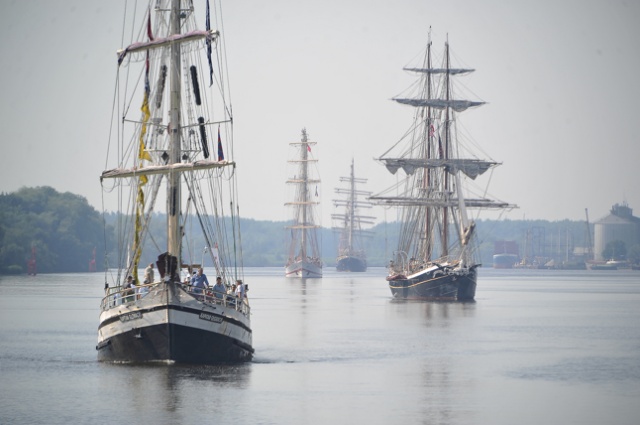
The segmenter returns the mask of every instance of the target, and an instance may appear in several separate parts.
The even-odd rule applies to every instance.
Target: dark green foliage
[[[244,218],[241,222],[243,257],[244,265],[253,267],[276,266],[282,266],[286,263],[287,251],[284,238],[286,237],[285,222],[263,221],[258,221]]]
[[[83,197],[68,192],[60,193],[50,187],[38,187],[34,188],[23,188],[11,194],[0,194],[0,273],[6,274],[27,272],[27,263],[30,258],[34,247],[38,273],[88,271],[89,263],[96,248],[97,268],[101,267],[100,259],[104,250],[104,229],[100,215]]]

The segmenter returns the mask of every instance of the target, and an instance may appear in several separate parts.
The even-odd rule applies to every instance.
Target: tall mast
[[[302,193],[302,221],[300,224],[302,225],[301,238],[301,257],[303,260],[307,258],[306,248],[307,224],[307,213],[309,198],[308,169],[307,171],[308,149],[308,143],[306,129],[302,129],[301,161],[301,177],[302,183],[301,187]]]
[[[334,192],[345,196],[343,198],[334,200],[336,207],[344,207],[344,211],[342,211],[338,214],[332,214],[332,218],[340,220],[340,227],[333,230],[340,230],[339,249],[339,255],[351,255],[363,250],[358,238],[363,232],[361,228],[363,224],[374,224],[368,220],[375,217],[359,215],[358,208],[371,208],[370,202],[359,202],[358,195],[368,196],[372,193],[356,189],[356,185],[360,183],[366,183],[367,179],[359,178],[355,177],[355,162],[352,157],[350,176],[344,176],[339,178],[340,182],[348,183],[347,187],[337,187]]]
[[[308,154],[311,150],[310,146],[316,143],[308,140],[306,129],[303,129],[300,141],[289,144],[301,150],[296,153],[296,159],[288,160],[289,163],[296,164],[296,172],[295,176],[286,182],[295,185],[295,199],[291,202],[285,203],[285,206],[292,206],[294,209],[291,226],[286,226],[292,230],[291,235],[291,243],[289,247],[289,254],[292,260],[298,256],[306,258],[310,248],[312,252],[309,256],[318,257],[318,251],[315,234],[315,228],[320,227],[314,224],[314,213],[311,206],[319,203],[312,201],[310,193],[310,184],[315,183],[320,183],[320,180],[310,175],[308,168],[310,162],[317,162]]]
[[[449,207],[445,206],[443,209],[443,229],[441,238],[442,242],[442,251],[441,256],[448,256],[448,231]],[[450,96],[450,65],[449,46],[448,41],[445,44],[445,59],[446,63],[445,84],[445,97],[447,105],[449,104]],[[445,136],[444,159],[449,159],[450,134],[450,108],[448,105],[445,109]],[[450,198],[450,192],[449,173],[444,170],[444,182],[443,191],[446,197]]]
[[[349,208],[349,220],[348,247],[350,253],[353,249],[353,241],[355,206],[356,193],[355,192],[354,162],[353,157],[352,160],[350,178],[350,185]]]
[[[425,218],[425,225],[423,237],[425,242],[423,250],[423,261],[430,261],[432,254],[432,237],[431,226],[432,228],[431,208],[426,205]],[[433,136],[431,129],[432,127],[432,111],[430,106],[426,107],[426,128],[422,131],[426,131],[426,150],[425,155],[428,161],[431,157],[431,147]],[[429,168],[425,168],[423,182],[423,196],[429,196],[431,181],[431,176],[432,170]],[[426,95],[427,100],[432,98],[432,86],[431,73],[426,73],[427,80],[426,89],[427,91]],[[429,38],[427,46],[427,59],[426,68],[431,70],[431,31],[429,31]]]
[[[593,248],[591,234],[589,221],[588,210],[589,209],[585,208],[586,222],[586,228],[587,236],[588,248],[587,252],[588,260],[592,260],[593,258]]]
[[[170,134],[169,165],[181,162],[180,117],[181,85],[180,72],[181,68],[180,51],[180,43],[172,43],[171,48],[170,79],[170,120],[169,124]],[[181,196],[180,191],[180,173],[173,171],[168,174],[167,201],[168,251],[170,255],[177,257],[180,263],[180,256],[181,234],[179,222]],[[170,35],[180,34],[180,0],[172,0],[170,20]]]

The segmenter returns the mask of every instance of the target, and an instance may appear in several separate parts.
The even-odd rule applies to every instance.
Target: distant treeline
[[[111,213],[103,215],[88,204],[85,198],[68,192],[60,193],[49,187],[23,188],[14,193],[0,194],[0,274],[27,273],[29,260],[35,255],[38,273],[71,272],[89,272],[95,252],[95,270],[103,270],[115,248],[113,225],[117,215]],[[477,225],[481,261],[486,266],[491,266],[495,242],[502,240],[517,241],[522,256],[526,247],[529,253],[562,259],[577,247],[586,247],[588,239],[585,222],[576,221],[480,220]],[[245,267],[284,266],[287,254],[287,222],[265,221],[241,219],[243,259]],[[369,266],[381,266],[387,264],[395,248],[400,226],[397,222],[379,224],[370,229],[373,236],[366,240],[366,249]],[[155,213],[151,225],[155,247],[148,246],[141,259],[141,265],[154,261],[159,247],[167,246],[164,236],[165,214]],[[324,263],[328,267],[334,266],[339,236],[330,229],[323,228],[320,235]],[[192,246],[183,248],[183,256],[200,260],[205,243],[196,241]]]
[[[104,255],[105,235],[100,214],[89,204],[85,198],[68,192],[60,193],[50,187],[38,187],[34,188],[23,188],[13,193],[0,195],[0,274],[15,274],[26,273],[29,260],[35,255],[38,272],[72,272],[87,271],[95,247],[97,259]]]

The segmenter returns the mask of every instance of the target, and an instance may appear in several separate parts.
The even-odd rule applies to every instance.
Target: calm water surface
[[[98,312],[104,279],[103,274],[62,274],[0,278],[0,424],[125,423],[187,424],[195,423],[277,424],[640,424],[640,272],[480,270],[476,303],[393,302],[380,267],[363,274],[338,273],[326,268],[324,279],[304,281],[284,278],[281,268],[247,269],[256,357],[249,365],[209,367],[169,365],[142,366],[105,364],[96,362]]]

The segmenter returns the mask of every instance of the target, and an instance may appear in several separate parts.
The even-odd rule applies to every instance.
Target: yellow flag
[[[147,130],[147,123],[150,117],[150,111],[148,101],[148,93],[145,89],[145,92],[143,102],[141,109],[144,115],[142,125],[140,136],[139,152],[138,159],[143,160],[151,161],[151,157],[145,146],[144,140]]]

